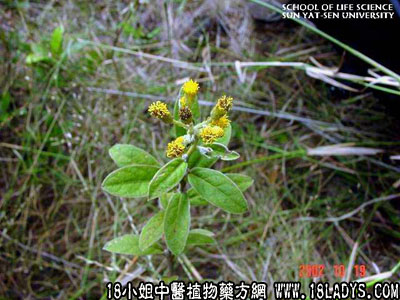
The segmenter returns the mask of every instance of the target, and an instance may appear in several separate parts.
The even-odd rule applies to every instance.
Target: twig
[[[400,197],[400,192],[399,194],[395,194],[383,197],[376,198],[364,203],[352,211],[343,215],[339,217],[320,218],[310,217],[301,217],[296,219],[296,221],[304,221],[325,222],[336,222],[344,220],[351,217],[366,207],[372,204],[383,201],[388,201],[396,199]]]

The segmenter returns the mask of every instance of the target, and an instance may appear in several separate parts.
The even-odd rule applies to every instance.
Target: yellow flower
[[[200,131],[200,136],[202,140],[205,144],[211,144],[215,142],[216,140],[224,135],[224,131],[221,127],[215,126],[207,126]]]
[[[186,106],[186,100],[185,96],[182,96],[180,99],[180,105],[181,107]]]
[[[221,117],[220,118],[215,120],[211,122],[212,125],[220,127],[224,129],[225,128],[230,124],[230,120],[228,119],[226,115],[225,115]]]
[[[228,97],[224,95],[218,99],[217,103],[211,112],[211,118],[213,121],[217,121],[218,120],[227,114],[230,109],[231,111],[231,109],[233,105],[233,99],[232,97]]]
[[[189,96],[189,100],[197,94],[199,88],[199,84],[191,79],[190,80],[184,83],[183,88],[184,93]]]
[[[225,95],[220,98],[219,98],[216,107],[217,105],[217,108],[226,112],[229,112],[227,111],[231,110],[233,103],[233,99],[232,97],[228,97]]]
[[[183,154],[185,150],[185,146],[183,144],[184,139],[183,136],[181,136],[176,139],[168,144],[166,153],[167,157],[172,158],[179,157]]]
[[[168,109],[166,104],[160,101],[156,101],[158,102],[154,102],[149,106],[148,110],[151,116],[162,120],[168,123],[172,122],[172,118],[170,113]]]
[[[176,142],[183,145],[184,139],[184,138],[185,137],[181,136],[177,138],[176,137],[175,142]]]

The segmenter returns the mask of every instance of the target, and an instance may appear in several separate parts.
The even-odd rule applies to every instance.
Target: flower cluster
[[[182,136],[175,139],[175,140],[169,143],[168,144],[166,153],[167,157],[172,158],[178,157],[182,156],[186,148],[184,144],[183,143],[184,139]]]
[[[223,137],[224,133],[224,131],[221,127],[217,126],[207,126],[200,131],[200,136],[204,144],[210,144],[214,143],[217,139]]]
[[[194,151],[199,144],[209,145],[215,143],[218,139],[224,137],[225,129],[231,124],[227,113],[232,109],[233,103],[233,98],[225,95],[218,99],[209,116],[205,121],[199,122],[196,112],[197,99],[197,95],[199,88],[199,84],[191,79],[183,84],[180,97],[176,104],[174,114],[175,118],[174,120],[165,103],[158,101],[151,104],[148,109],[150,115],[161,120],[166,123],[172,123],[176,126],[183,128],[186,133],[167,144],[166,156],[170,158],[180,157],[187,154],[188,155]]]
[[[216,107],[220,110],[226,113],[232,108],[233,104],[233,99],[232,97],[228,97],[225,95],[218,99],[218,101]]]
[[[233,99],[232,97],[228,97],[225,95],[218,99],[218,100],[216,105],[211,112],[211,117],[213,120],[217,120],[225,116],[226,117],[228,113],[231,109],[233,105]]]
[[[171,123],[172,122],[172,118],[170,113],[168,109],[166,104],[160,101],[158,101],[153,103],[149,106],[148,110],[151,116],[162,120],[167,123]]]
[[[220,127],[224,129],[230,124],[230,120],[228,119],[227,115],[223,115],[223,116],[217,119],[212,121],[211,124],[211,125]]]

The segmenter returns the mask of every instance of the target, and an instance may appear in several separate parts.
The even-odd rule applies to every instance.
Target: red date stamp
[[[325,276],[326,268],[324,264],[303,264],[299,266],[299,278],[319,278]],[[344,278],[346,274],[347,270],[344,264],[334,264],[333,267],[333,275],[338,278]],[[354,265],[352,269],[353,273],[352,275],[358,278],[365,277],[366,275],[366,269],[365,265]]]

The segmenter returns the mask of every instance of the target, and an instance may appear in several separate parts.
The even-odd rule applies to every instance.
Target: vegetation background
[[[366,90],[351,94],[341,92],[322,82],[309,77],[300,69],[255,67],[238,70],[234,61],[310,62],[311,56],[325,66],[339,66],[342,55],[330,43],[300,26],[282,21],[266,23],[253,21],[248,1],[187,1],[183,0],[131,1],[0,1],[0,167],[0,299],[96,299],[104,296],[106,282],[115,280],[156,281],[166,276],[176,275],[183,280],[266,281],[271,289],[274,281],[300,280],[305,285],[313,279],[299,277],[299,266],[303,264],[324,264],[326,268],[323,281],[333,282],[343,280],[334,276],[333,266],[340,263],[350,267],[364,263],[370,276],[391,270],[400,261],[399,166],[389,157],[399,150],[399,124],[389,105]],[[225,171],[234,169],[253,177],[256,184],[246,193],[250,209],[245,215],[229,215],[210,207],[192,208],[192,226],[208,228],[216,233],[217,245],[195,248],[178,258],[170,270],[167,256],[136,258],[110,254],[102,250],[105,242],[119,235],[138,232],[153,213],[156,202],[122,200],[108,195],[101,190],[101,181],[114,167],[107,150],[116,143],[130,143],[147,150],[165,162],[165,146],[172,137],[171,128],[151,119],[146,112],[151,100],[174,100],[181,84],[189,78],[195,78],[201,85],[200,95],[205,113],[211,103],[224,93],[234,96],[236,109],[233,113],[233,138],[230,147],[241,154],[239,162],[219,164]],[[322,156],[311,155],[307,148],[343,144],[380,149],[384,152],[366,156],[354,148],[351,156],[339,156],[337,147],[325,149]],[[353,272],[348,272],[345,280],[358,279]],[[400,279],[395,273],[391,280]]]

